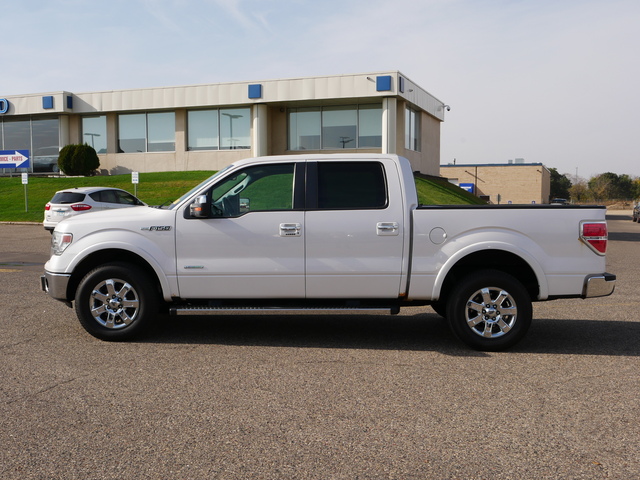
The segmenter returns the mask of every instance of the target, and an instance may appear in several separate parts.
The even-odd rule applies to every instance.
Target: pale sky
[[[502,163],[518,158],[556,168],[561,172],[586,178],[609,171],[639,177],[640,173],[640,2],[635,0],[137,0],[0,0],[3,27],[0,39],[0,96],[61,91],[80,92],[360,73],[398,70],[452,108],[442,125],[441,164]]]

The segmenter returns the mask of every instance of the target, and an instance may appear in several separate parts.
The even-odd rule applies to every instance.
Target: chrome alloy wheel
[[[130,284],[123,280],[115,278],[111,278],[100,282],[93,290],[89,297],[89,305],[91,314],[96,321],[105,328],[112,329],[118,329],[126,327],[135,321],[138,315],[140,307],[140,303],[138,293]]]
[[[486,287],[476,291],[470,296],[467,302],[465,310],[465,316],[468,327],[476,334],[482,337],[491,339],[500,337],[508,333],[514,326],[517,320],[518,312],[516,303],[514,299],[508,292],[496,287]]]

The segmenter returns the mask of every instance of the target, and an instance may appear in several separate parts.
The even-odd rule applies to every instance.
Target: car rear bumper
[[[607,296],[612,294],[615,288],[616,280],[616,275],[608,273],[601,274],[590,275],[585,278],[582,298],[589,298]]]

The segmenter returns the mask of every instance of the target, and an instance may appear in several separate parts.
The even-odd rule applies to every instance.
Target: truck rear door
[[[308,162],[305,223],[305,240],[306,298],[397,298],[401,290],[401,283],[405,237],[404,210],[401,187],[394,162],[383,160],[350,160]],[[389,175],[387,169],[393,170]]]

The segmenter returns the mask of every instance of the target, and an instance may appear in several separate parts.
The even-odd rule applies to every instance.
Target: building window
[[[82,134],[83,142],[93,147],[97,153],[102,154],[107,153],[107,143],[106,120],[106,116],[98,116],[82,117]]]
[[[421,151],[421,131],[420,112],[407,107],[405,111],[405,148],[409,150],[417,151],[417,152]]]
[[[321,110],[318,108],[298,108],[289,110],[288,120],[289,126],[288,130],[289,136],[289,150],[319,150],[321,147],[320,141],[321,125]]]
[[[188,150],[251,149],[250,141],[251,113],[249,108],[193,110],[188,112]]]
[[[372,148],[381,147],[382,143],[382,110],[380,105],[360,105],[358,111],[358,146],[361,148]]]
[[[174,112],[162,112],[160,113],[151,113],[147,114],[147,152],[158,152],[175,151],[175,116]]]
[[[218,110],[196,110],[194,111],[188,111],[188,150],[215,150],[219,149],[219,131]]]
[[[364,148],[380,148],[382,143],[382,109],[380,104],[375,105],[318,107],[298,108],[290,109],[288,113],[288,150],[314,150],[329,149],[334,150]]]
[[[57,162],[59,151],[59,118],[34,118],[26,120],[3,120],[2,125],[2,134],[0,138],[0,149],[7,150],[29,150],[30,154],[32,172],[58,172]]]
[[[221,149],[250,149],[250,133],[251,121],[249,108],[244,108],[240,109],[220,109],[220,143]]]
[[[322,111],[322,148],[327,149],[334,149],[357,148],[357,110],[351,106],[341,106],[339,107],[325,107]]]
[[[118,116],[118,152],[122,153],[175,151],[175,116],[174,112],[159,112],[161,113],[135,114],[122,114]]]

